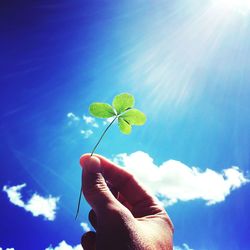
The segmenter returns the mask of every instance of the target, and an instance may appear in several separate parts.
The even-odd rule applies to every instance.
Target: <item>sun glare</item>
[[[243,15],[247,15],[250,14],[250,0],[214,0],[214,2],[215,6],[219,8],[224,11],[231,11],[236,12]]]

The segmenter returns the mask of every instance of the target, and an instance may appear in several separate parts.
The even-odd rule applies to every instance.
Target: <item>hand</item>
[[[89,220],[97,232],[88,232],[83,235],[81,242],[84,250],[172,250],[173,227],[170,219],[164,209],[157,202],[135,179],[133,175],[101,156],[97,155],[93,156],[87,155],[83,155],[79,161],[83,169],[82,180],[83,185],[82,190],[85,197],[92,208],[89,214]]]

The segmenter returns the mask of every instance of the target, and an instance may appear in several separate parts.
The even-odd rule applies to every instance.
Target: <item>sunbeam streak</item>
[[[200,84],[200,76],[217,66],[217,70],[228,71],[228,74],[238,68],[238,59],[246,48],[247,33],[246,23],[233,17],[221,10],[218,6],[222,5],[221,1],[217,1],[216,7],[212,2],[208,1],[205,3],[195,7],[190,2],[190,6],[185,17],[180,17],[178,11],[175,11],[175,16],[167,16],[158,9],[157,17],[162,21],[147,23],[149,36],[145,35],[143,50],[139,53],[134,53],[133,63],[131,66],[131,74],[140,78],[143,72],[143,79],[137,80],[150,88],[150,93],[147,102],[151,101],[153,109],[169,104],[173,107],[185,104],[188,100],[192,102],[201,96],[208,87],[205,83]],[[176,19],[180,18],[180,22],[172,27],[170,25],[172,18]],[[243,3],[235,5],[233,0],[226,8],[232,5],[236,8],[243,7]],[[250,5],[250,0],[244,5],[246,10]],[[238,32],[237,37],[230,35],[234,32]],[[220,55],[223,55],[223,63],[220,59]],[[178,5],[174,7],[178,10]]]

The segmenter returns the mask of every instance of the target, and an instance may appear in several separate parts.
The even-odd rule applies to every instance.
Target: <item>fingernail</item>
[[[100,159],[94,156],[91,156],[85,160],[84,169],[85,167],[86,171],[93,173],[100,173],[101,171],[101,164]]]

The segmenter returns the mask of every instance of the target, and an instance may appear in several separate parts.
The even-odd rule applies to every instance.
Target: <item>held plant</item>
[[[89,108],[89,111],[91,115],[97,118],[102,118],[106,119],[109,118],[113,118],[113,119],[103,132],[96,144],[91,152],[91,157],[95,151],[105,134],[114,122],[118,119],[118,125],[121,132],[126,135],[130,134],[132,129],[132,125],[136,125],[141,126],[146,122],[146,115],[139,110],[134,108],[134,104],[135,102],[134,97],[130,94],[126,93],[122,93],[114,97],[112,105],[105,103],[96,102],[91,104]],[[77,217],[79,212],[82,193],[82,186],[81,186],[78,203],[76,215],[75,220]]]

